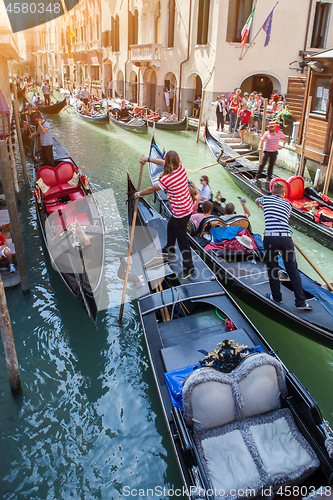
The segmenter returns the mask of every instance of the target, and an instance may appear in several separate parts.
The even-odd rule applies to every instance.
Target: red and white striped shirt
[[[192,213],[193,207],[193,201],[189,191],[187,174],[184,167],[181,164],[177,169],[170,174],[163,176],[157,183],[161,189],[167,190],[168,198],[171,205],[173,217],[178,218],[184,217]]]
[[[271,152],[277,151],[279,148],[279,143],[280,139],[284,139],[286,137],[284,133],[280,130],[279,131],[274,134],[273,135],[270,131],[266,131],[263,135],[261,140],[266,142],[264,149],[264,151]]]

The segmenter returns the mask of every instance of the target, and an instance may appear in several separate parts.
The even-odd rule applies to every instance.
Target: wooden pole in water
[[[14,91],[14,100],[12,101],[15,121],[16,126],[16,130],[19,146],[22,165],[24,179],[26,185],[29,185],[29,181],[28,177],[27,168],[24,149],[22,137],[21,132],[20,120],[19,118],[18,103],[16,86],[14,83],[13,87]]]
[[[328,281],[322,274],[309,258],[297,244],[293,241],[293,243],[295,247],[307,261],[316,272],[322,279],[325,283],[330,291],[333,291],[333,287]]]
[[[10,318],[7,306],[6,298],[1,277],[0,275],[0,330],[4,349],[7,371],[8,371],[10,388],[13,393],[18,394],[22,392],[19,368],[14,339]]]
[[[129,247],[128,254],[127,267],[125,277],[124,285],[121,302],[119,318],[118,319],[118,323],[121,324],[123,314],[126,295],[127,284],[128,280],[130,266],[131,262],[132,250],[134,239],[134,234],[136,225],[137,213],[139,198],[136,198],[135,204],[132,223],[131,227],[131,231]],[[143,170],[143,163],[140,164],[140,170],[137,191],[140,192]]]
[[[26,293],[30,290],[27,271],[24,254],[23,246],[15,197],[9,160],[6,141],[0,139],[0,171],[5,195],[6,203],[9,214],[13,238],[15,245],[15,249],[21,281],[21,287],[23,292]]]
[[[267,111],[268,99],[266,98],[265,97],[264,102],[263,116],[262,123],[262,135],[264,134],[266,127],[267,115]],[[259,164],[262,158],[263,152],[263,151],[260,151],[259,158]]]
[[[325,195],[327,195],[330,183],[331,176],[333,165],[333,145],[332,143],[330,153],[329,160],[326,172],[325,180],[324,184],[323,193]]]
[[[199,117],[199,121],[197,135],[196,141],[198,144],[199,140],[199,139],[201,127],[202,116],[204,103],[205,95],[205,89],[202,94],[201,107]]]
[[[13,175],[14,187],[17,194],[19,191],[18,181],[17,176],[17,172],[14,155],[11,136],[9,136],[8,139],[9,152],[10,154],[10,159],[12,167],[12,173]]]

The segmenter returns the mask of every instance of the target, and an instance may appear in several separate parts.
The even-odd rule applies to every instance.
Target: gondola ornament
[[[204,358],[204,360],[200,361],[200,366],[214,368],[220,371],[228,373],[234,370],[247,356],[256,352],[255,348],[250,348],[247,346],[236,343],[232,340],[225,339],[225,340],[217,344],[217,348],[215,349]]]

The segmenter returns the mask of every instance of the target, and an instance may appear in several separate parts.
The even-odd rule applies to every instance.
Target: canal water
[[[106,222],[106,259],[104,293],[104,308],[99,312],[97,331],[80,305],[75,302],[50,264],[37,223],[32,191],[22,187],[19,209],[31,289],[30,294],[24,296],[19,288],[7,291],[7,299],[13,326],[24,394],[18,398],[11,395],[3,352],[0,359],[1,450],[0,459],[0,493],[3,499],[102,499],[135,498],[141,488],[149,498],[171,498],[170,488],[182,488],[182,483],[165,425],[149,361],[137,308],[129,293],[121,328],[117,323],[122,283],[117,276],[120,255],[126,254],[126,169],[136,183],[139,173],[139,156],[148,153],[151,135],[141,136],[111,126],[94,126],[81,121],[75,115],[64,112],[50,119],[54,135],[68,150],[90,180],[95,191],[101,192],[100,203]],[[290,369],[294,371],[318,402],[325,417],[333,424],[333,404],[332,400],[333,364],[332,351],[268,319],[240,302],[243,308]],[[177,150],[184,165],[193,171],[215,160],[204,143],[197,144],[194,132],[170,133],[156,130],[155,138],[161,148]],[[330,251],[295,231],[294,239],[332,283],[333,273]],[[237,197],[242,194],[219,166],[205,170],[214,193],[219,189],[228,201],[236,201],[237,210],[242,209]],[[263,213],[248,199],[252,227],[257,232],[263,231]],[[315,279],[315,273],[303,258],[298,256],[299,266]],[[148,173],[145,169],[141,187],[149,186]],[[189,175],[199,186],[200,171]],[[30,179],[32,187],[32,172],[30,167]]]

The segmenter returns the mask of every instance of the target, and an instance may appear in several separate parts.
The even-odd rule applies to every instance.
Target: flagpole
[[[242,56],[242,51],[239,59],[240,60],[242,60],[246,54],[249,49],[250,49],[253,44],[255,39],[256,39],[260,32],[262,30],[267,18],[266,18],[264,22],[253,39],[251,43],[247,48],[243,55]],[[278,5],[279,1],[277,1],[271,12],[273,12],[277,5]]]
[[[257,4],[257,1],[259,0],[255,0],[255,4],[254,5],[251,13],[253,14],[256,8]],[[242,56],[242,55],[244,48],[245,44],[243,45],[242,43],[241,45],[242,48],[240,58],[241,60]],[[248,32],[247,36],[247,38],[249,34]]]

